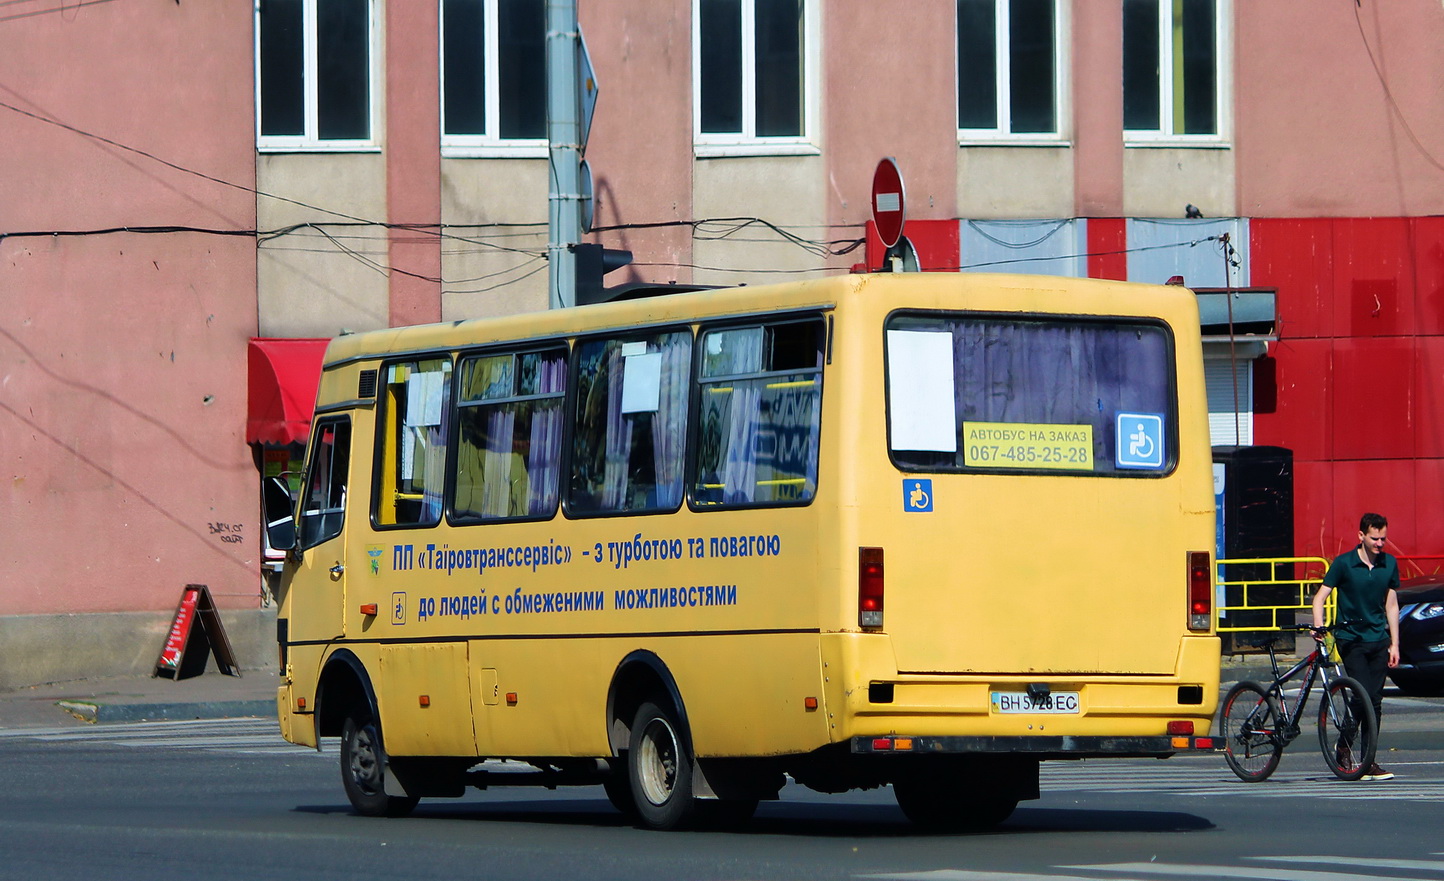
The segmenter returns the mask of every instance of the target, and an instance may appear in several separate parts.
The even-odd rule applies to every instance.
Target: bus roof
[[[1187,288],[1107,280],[1009,274],[927,273],[850,274],[770,285],[723,288],[497,317],[470,319],[349,334],[332,339],[325,356],[326,370],[351,361],[415,352],[437,351],[499,343],[749,314],[830,308],[859,297],[892,307],[936,308],[1159,317],[1179,327],[1198,322],[1196,298]]]

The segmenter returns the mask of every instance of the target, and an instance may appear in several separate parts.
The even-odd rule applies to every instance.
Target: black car
[[[1409,695],[1436,695],[1444,692],[1444,575],[1437,574],[1403,580],[1398,593],[1400,612],[1399,627],[1400,665],[1389,671],[1389,676],[1400,690]]]

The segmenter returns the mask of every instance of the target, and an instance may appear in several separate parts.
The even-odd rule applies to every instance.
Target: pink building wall
[[[1444,96],[1444,55],[1437,50],[1444,35],[1444,10],[1433,0],[1400,0],[1388,3],[1338,3],[1316,4],[1236,2],[1234,102],[1237,129],[1238,211],[1241,215],[1282,217],[1426,215],[1444,213]]]
[[[630,223],[682,223],[693,219],[692,52],[692,4],[687,0],[655,0],[642,4],[579,3],[579,15],[600,88],[586,155],[594,176],[595,228]],[[690,226],[681,225],[637,230],[617,230],[583,237],[609,247],[634,250],[637,263],[684,264],[655,267],[629,267],[606,276],[609,287],[631,280],[691,282],[692,243]]]
[[[0,287],[0,449],[4,455],[6,492],[0,495],[0,557],[7,574],[0,586],[1,628],[30,615],[121,611],[169,614],[186,582],[207,583],[223,608],[259,608],[256,472],[242,436],[246,411],[246,341],[255,331],[253,68],[251,34],[251,4],[149,4],[115,3],[17,19],[0,28],[0,107]],[[97,232],[118,227],[193,227],[241,234]]]
[[[956,217],[958,157],[956,95],[956,4],[950,0],[920,0],[901,6],[888,3],[822,3],[822,80],[823,134],[821,145],[827,171],[827,221],[834,225],[861,225],[871,218],[870,194],[873,173],[880,158],[894,156],[905,181],[907,217],[936,219]],[[861,255],[854,255],[837,262],[847,266]]]
[[[389,323],[394,326],[434,322],[441,320],[441,229],[436,225],[441,215],[441,191],[439,69],[436,64],[417,64],[417,58],[439,58],[439,5],[435,3],[387,3],[386,8],[387,51],[384,82],[387,215],[390,223],[404,225],[390,228],[389,241],[390,286]]]
[[[1074,206],[1078,217],[1117,217],[1123,214],[1124,163],[1122,81],[1122,4],[1094,3],[1075,8],[1073,23],[1070,105],[1072,109],[1072,131],[1075,179]]]

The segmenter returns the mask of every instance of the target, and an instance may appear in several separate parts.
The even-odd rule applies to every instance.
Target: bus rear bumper
[[[1044,759],[1103,757],[1151,757],[1164,758],[1183,752],[1210,752],[1222,749],[1222,740],[1216,737],[1155,735],[1147,736],[921,736],[888,735],[876,737],[860,736],[851,738],[851,753],[858,755],[1012,754]]]

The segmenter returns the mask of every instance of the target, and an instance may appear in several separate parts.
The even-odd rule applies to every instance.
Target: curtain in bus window
[[[569,506],[578,513],[668,510],[679,506],[683,491],[683,449],[686,427],[691,338],[686,331],[627,341],[616,339],[589,341],[578,346],[578,393]]]
[[[376,522],[385,525],[435,525],[441,517],[449,429],[451,362],[443,358],[387,365],[382,415],[386,442],[382,485],[374,500]]]
[[[566,367],[565,354],[561,353],[540,362],[538,376],[538,392],[556,396],[546,406],[538,408],[532,415],[530,442],[528,450],[527,467],[533,489],[529,499],[528,513],[534,517],[554,512],[558,500],[562,433],[562,398],[565,388]]]
[[[454,517],[491,519],[547,516],[556,508],[560,451],[561,404],[565,378],[565,351],[472,358],[462,363],[461,440],[458,451]]]
[[[1115,418],[1121,412],[1168,413],[1168,359],[1165,337],[1156,329],[1077,323],[1046,323],[962,322],[954,329],[957,411],[960,422],[1010,423],[1092,426],[1094,470],[1113,471],[1115,444]]]
[[[697,506],[736,506],[806,502],[815,493],[819,434],[821,377],[816,369],[821,325],[809,322],[770,327],[756,327],[713,331],[704,336],[703,377],[700,396],[697,467],[692,499]]]
[[[957,453],[893,450],[898,465],[926,470],[982,467],[1081,470],[1095,474],[1119,471],[1115,439],[1119,414],[1155,415],[1165,427],[1174,425],[1171,353],[1166,330],[1153,324],[1109,324],[1101,321],[903,318],[890,322],[889,329],[944,330],[952,333]],[[1081,468],[1082,461],[1055,462],[1050,457],[1058,452],[1071,453],[1075,448],[1044,448],[1041,441],[993,449],[1005,458],[988,460],[978,456],[976,438],[970,459],[967,425],[995,427],[1017,425],[1084,430],[1091,439],[1091,461]],[[1174,435],[1170,429],[1159,440]]]

